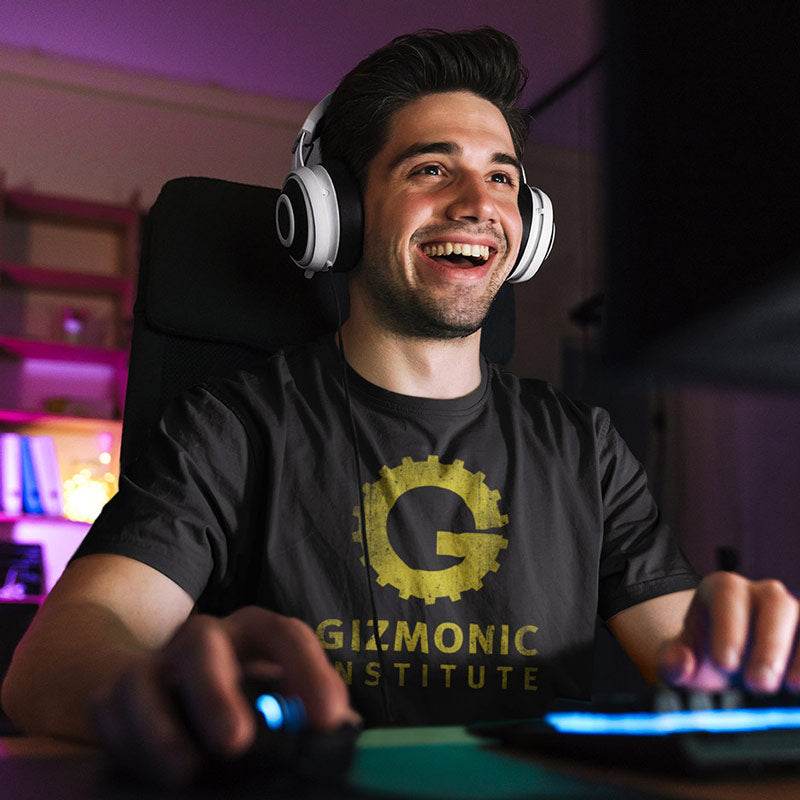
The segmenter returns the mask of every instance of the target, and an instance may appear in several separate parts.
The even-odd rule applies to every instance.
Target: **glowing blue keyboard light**
[[[695,732],[728,733],[777,729],[800,728],[800,708],[788,707],[750,708],[670,711],[655,713],[636,712],[609,714],[590,712],[560,712],[547,714],[544,719],[557,730],[565,733],[620,735],[664,735]]]

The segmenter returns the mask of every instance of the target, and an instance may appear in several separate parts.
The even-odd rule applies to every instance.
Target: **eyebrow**
[[[422,142],[414,143],[396,156],[389,165],[390,170],[393,170],[406,161],[421,155],[431,154],[458,155],[463,152],[463,148],[454,142],[446,141],[438,142]],[[491,155],[490,163],[507,165],[515,168],[521,176],[522,172],[521,162],[514,156],[504,152],[498,151]]]

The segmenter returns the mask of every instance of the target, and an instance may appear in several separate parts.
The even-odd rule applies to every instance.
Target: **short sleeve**
[[[657,596],[697,586],[699,578],[682,553],[670,528],[665,522],[648,486],[645,471],[611,424],[606,412],[597,409],[596,425],[598,446],[598,464],[603,502],[603,526],[604,536],[600,564],[599,611],[602,618],[607,619],[626,608]]]
[[[251,444],[239,417],[226,403],[208,389],[198,388],[188,392],[170,406],[154,432],[144,454],[121,476],[119,491],[106,505],[76,553],[74,558],[97,553],[114,553],[138,560],[158,570],[174,581],[196,600],[210,586],[221,586],[230,582],[237,553],[236,543],[252,525],[253,504],[249,499],[254,457]]]

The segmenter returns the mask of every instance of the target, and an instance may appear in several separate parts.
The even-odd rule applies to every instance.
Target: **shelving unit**
[[[0,430],[54,437],[63,480],[72,476],[72,465],[97,456],[99,436],[111,442],[112,463],[107,468],[117,474],[122,415],[127,377],[128,351],[138,260],[140,216],[136,201],[116,205],[7,188],[0,173]],[[38,515],[5,513],[0,505],[0,540],[30,541],[40,534],[44,545],[59,553],[49,571],[63,567],[64,554],[84,536],[88,524]]]

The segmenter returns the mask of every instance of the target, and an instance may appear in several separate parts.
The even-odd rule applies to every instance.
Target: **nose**
[[[465,171],[453,185],[453,195],[447,211],[449,219],[474,222],[498,221],[498,214],[496,204],[491,192],[491,187],[486,181],[483,175]]]

